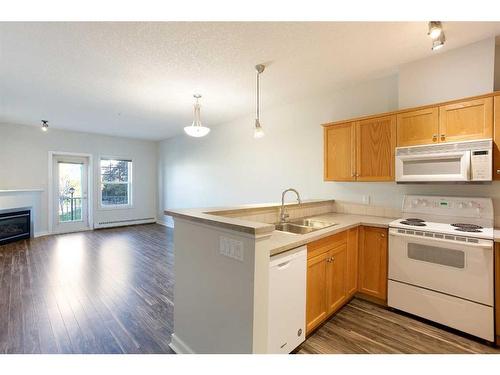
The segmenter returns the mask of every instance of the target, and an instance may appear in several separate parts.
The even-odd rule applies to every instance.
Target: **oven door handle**
[[[479,243],[463,242],[432,237],[419,236],[408,234],[403,234],[391,232],[388,234],[391,236],[409,238],[413,238],[422,240],[426,240],[438,242],[443,243],[448,243],[456,245],[461,245],[469,247],[479,248],[486,249],[493,249],[493,243]]]

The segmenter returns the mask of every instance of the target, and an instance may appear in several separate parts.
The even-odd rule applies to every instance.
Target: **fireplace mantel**
[[[3,193],[15,193],[32,192],[42,192],[45,190],[41,189],[13,189],[1,190],[0,188],[0,194]]]

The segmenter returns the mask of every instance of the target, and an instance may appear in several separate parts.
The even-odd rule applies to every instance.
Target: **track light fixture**
[[[431,39],[435,40],[441,35],[442,31],[442,25],[440,21],[430,21],[428,25],[429,31],[428,29],[428,34],[431,38]]]
[[[48,121],[46,120],[41,120],[42,124],[41,127],[42,131],[46,132],[47,131],[49,126],[48,125]]]
[[[439,49],[443,47],[446,39],[445,40],[445,35],[442,27],[442,23],[439,21],[430,21],[428,24],[428,34],[432,40],[432,50],[434,51]]]
[[[432,46],[432,50],[434,51],[439,49],[443,47],[444,45],[445,40],[445,36],[444,33],[441,33],[439,37],[435,40],[433,40]]]

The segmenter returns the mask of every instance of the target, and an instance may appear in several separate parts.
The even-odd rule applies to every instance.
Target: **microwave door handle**
[[[427,154],[402,155],[398,156],[397,157],[402,160],[417,160],[438,159],[442,159],[451,157],[455,156],[468,158],[470,163],[470,151],[462,151],[460,152],[452,152],[448,153],[446,152]]]

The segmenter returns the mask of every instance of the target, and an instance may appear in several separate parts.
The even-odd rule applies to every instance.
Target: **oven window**
[[[461,173],[461,157],[454,157],[452,158],[439,159],[419,160],[411,160],[403,161],[403,175],[453,175]]]
[[[408,258],[451,267],[464,269],[465,265],[465,254],[463,251],[438,247],[412,243],[408,243]]]

